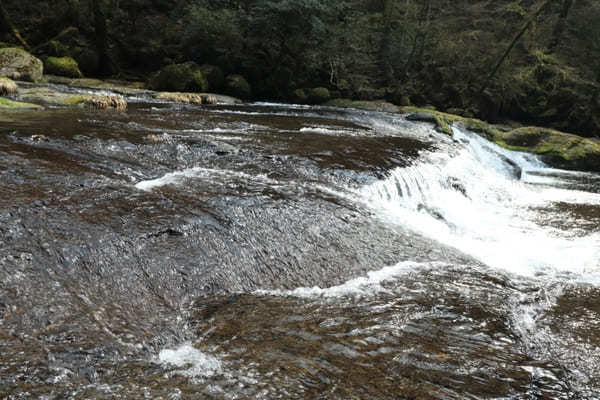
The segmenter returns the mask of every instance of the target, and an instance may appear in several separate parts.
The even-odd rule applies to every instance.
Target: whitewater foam
[[[286,297],[311,298],[337,298],[347,296],[370,296],[387,291],[382,283],[396,279],[406,274],[427,268],[437,267],[441,267],[446,264],[440,263],[432,263],[428,264],[406,261],[374,271],[368,272],[366,276],[357,277],[337,286],[322,288],[317,286],[311,287],[302,287],[291,290],[260,290],[255,293],[259,295],[265,295]]]
[[[384,219],[411,229],[435,240],[463,251],[493,268],[505,270],[520,275],[529,276],[574,274],[572,279],[597,282],[600,274],[600,232],[590,232],[575,238],[570,231],[539,224],[540,212],[537,208],[550,206],[557,201],[578,204],[599,204],[599,194],[529,184],[521,180],[515,171],[541,170],[545,167],[536,157],[499,148],[468,132],[455,131],[458,140],[467,144],[455,157],[445,152],[425,154],[419,164],[391,171],[389,177],[364,188],[359,193],[365,203]]]
[[[161,350],[158,356],[158,362],[165,365],[171,365],[180,368],[174,373],[192,378],[205,377],[210,377],[222,372],[222,366],[220,361],[214,357],[203,353],[187,342],[175,349],[165,349]]]
[[[212,169],[199,167],[195,167],[169,173],[155,179],[141,181],[134,185],[138,189],[148,191],[155,188],[171,184],[178,184],[187,178],[211,178],[215,177],[228,178],[240,178],[245,180],[260,181],[266,184],[277,184],[278,182],[269,178],[265,174],[252,175],[237,171]]]

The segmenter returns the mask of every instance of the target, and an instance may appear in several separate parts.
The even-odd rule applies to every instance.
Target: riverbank
[[[512,126],[491,124],[477,119],[439,111],[431,108],[422,108],[410,106],[399,106],[383,101],[355,101],[347,99],[332,99],[323,104],[328,106],[405,114],[409,120],[433,123],[439,131],[452,136],[452,127],[457,126],[466,128],[507,149],[539,154],[545,162],[557,168],[595,172],[600,172],[600,141],[589,139],[547,128],[514,124]],[[230,96],[207,93],[162,92],[146,89],[146,83],[115,80],[105,80],[85,78],[70,78],[51,75],[43,75],[43,83],[17,82],[17,89],[10,93],[10,98],[1,98],[0,109],[39,108],[46,106],[64,106],[87,107],[99,109],[125,109],[127,105],[126,97],[143,97],[160,101],[184,104],[208,105],[213,104],[240,104],[241,100]]]

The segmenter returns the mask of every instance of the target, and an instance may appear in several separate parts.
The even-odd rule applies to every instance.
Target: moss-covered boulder
[[[95,109],[122,110],[126,109],[127,103],[123,96],[117,95],[76,94],[60,92],[47,88],[36,88],[22,89],[19,95],[19,100],[36,104],[46,105],[90,108]]]
[[[4,76],[12,79],[30,81],[35,82],[41,80],[43,72],[43,62],[22,49],[13,47],[11,48],[4,48],[0,49],[0,76]]]
[[[493,140],[502,146],[513,150],[524,151],[539,154],[545,162],[552,166],[565,169],[579,170],[595,172],[600,172],[600,142],[592,139],[588,139],[554,130],[546,128],[534,127],[524,127],[505,132],[499,132]]]
[[[305,91],[308,96],[309,102],[315,104],[321,104],[326,102],[331,99],[331,95],[328,89],[323,87],[318,87],[310,89],[305,89]]]
[[[232,96],[237,97],[243,99],[248,99],[251,97],[252,93],[250,85],[244,77],[240,75],[233,74],[226,77],[225,89],[226,93]]]
[[[208,89],[214,92],[218,92],[224,87],[225,81],[225,76],[222,70],[217,66],[206,64],[200,66],[200,69],[207,81],[208,85]]]
[[[18,89],[18,87],[16,83],[10,79],[5,77],[0,77],[0,96],[12,95],[17,93]]]
[[[68,77],[73,78],[79,78],[83,77],[77,62],[71,57],[47,57],[44,62],[44,66],[46,74],[51,74],[55,75]]]
[[[403,107],[399,110],[407,115],[407,119],[415,121],[429,122],[435,124],[437,130],[452,135],[451,125],[455,124],[463,127],[509,150],[521,151],[540,155],[543,161],[552,166],[557,168],[595,172],[600,172],[600,140],[589,139],[547,128],[535,127],[522,127],[514,129],[502,126],[490,124],[480,120],[422,108],[410,107]]]
[[[150,89],[162,91],[181,92],[205,92],[208,88],[208,84],[205,77],[200,68],[195,62],[187,62],[180,64],[170,64],[162,69],[152,77],[148,83]]]

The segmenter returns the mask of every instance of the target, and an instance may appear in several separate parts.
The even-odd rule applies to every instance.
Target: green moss
[[[600,172],[600,142],[595,141],[559,131],[540,127],[523,127],[508,132],[504,132],[494,141],[503,147],[511,150],[528,152],[540,155],[549,164],[560,168],[586,170],[596,172]]]
[[[123,97],[118,95],[108,95],[106,96],[87,94],[76,95],[55,91],[49,88],[31,88],[27,89],[23,89],[20,94],[20,98],[26,101],[45,105],[86,107],[98,109],[125,109],[127,104]]]
[[[79,68],[78,64],[73,58],[69,57],[47,57],[44,63],[45,72],[50,74],[69,77],[74,78],[80,78],[83,76]]]
[[[448,134],[452,134],[451,126],[456,123],[509,150],[527,152],[540,155],[544,161],[553,166],[560,168],[600,172],[600,142],[584,138],[552,129],[537,127],[522,127],[508,130],[473,118],[467,118],[456,115],[418,107],[401,107],[400,112],[415,116],[415,120],[433,122],[439,130]]]
[[[477,133],[489,140],[494,140],[500,135],[501,131],[498,127],[480,120],[473,118],[469,118],[453,114],[438,111],[427,108],[416,107],[412,106],[405,107],[400,107],[399,112],[406,114],[422,114],[425,118],[422,119],[435,122],[437,128],[441,131],[449,135],[452,135],[452,125],[455,124],[462,126],[467,129]]]
[[[0,96],[0,109],[7,109],[28,108],[42,108],[38,105],[32,104],[30,103],[13,101],[8,99],[2,98]]]

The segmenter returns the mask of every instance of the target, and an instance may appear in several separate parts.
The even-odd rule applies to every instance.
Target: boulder
[[[18,87],[16,83],[10,79],[5,77],[0,77],[0,96],[4,96],[9,95],[16,94],[18,90]]]
[[[46,57],[44,64],[45,72],[49,74],[68,77],[73,78],[79,78],[83,77],[77,62],[71,57]]]
[[[48,88],[40,87],[42,88],[32,88],[20,90],[19,98],[20,100],[32,103],[45,105],[79,107],[97,109],[106,109],[121,110],[126,109],[127,104],[124,98],[119,95],[76,94],[59,92]]]
[[[584,138],[574,135],[546,128],[534,127],[524,127],[505,132],[500,132],[495,138],[495,142],[509,149],[539,154],[544,161],[550,165],[557,168],[595,172],[600,172],[600,141]]]
[[[181,92],[205,92],[208,88],[208,84],[199,66],[193,62],[187,62],[180,64],[170,64],[162,69],[152,77],[148,83],[150,89],[162,91]]]
[[[43,62],[22,49],[13,47],[11,48],[4,48],[0,49],[0,76],[5,76],[12,79],[30,81],[35,82],[41,80],[43,73]]]
[[[243,76],[234,74],[227,76],[226,81],[225,88],[226,92],[232,96],[237,97],[244,99],[250,98],[252,94],[251,88],[249,84]]]

